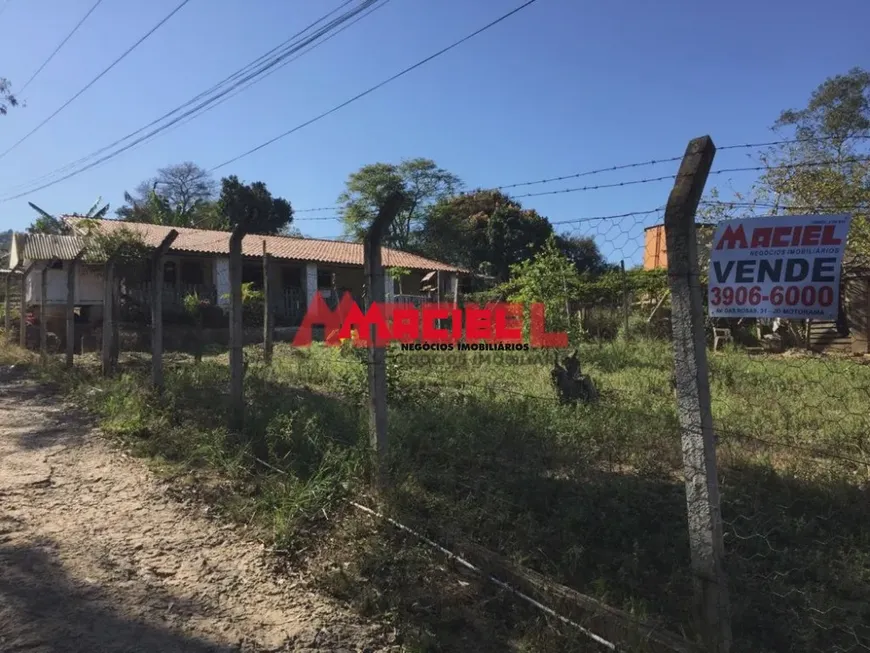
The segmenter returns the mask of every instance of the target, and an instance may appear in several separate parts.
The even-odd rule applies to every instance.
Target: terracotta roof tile
[[[280,259],[363,266],[363,246],[359,243],[265,235],[248,235],[243,238],[242,249],[244,256],[261,256],[264,239],[269,255]],[[177,251],[228,255],[230,232],[175,227],[179,234],[169,251]],[[384,247],[382,251],[383,264],[388,267],[405,267],[411,269],[430,271],[436,270],[452,272],[464,272],[460,268],[402,251]],[[141,234],[147,245],[158,246],[173,227],[167,226],[106,219],[97,221],[102,230],[112,230],[126,227]],[[72,224],[82,219],[72,216],[64,218]]]

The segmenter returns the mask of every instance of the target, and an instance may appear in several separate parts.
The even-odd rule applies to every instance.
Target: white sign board
[[[710,317],[740,317],[833,320],[837,318],[841,266],[851,219],[850,215],[805,215],[801,216],[777,216],[731,220],[718,224],[712,243],[709,271],[708,298]]]

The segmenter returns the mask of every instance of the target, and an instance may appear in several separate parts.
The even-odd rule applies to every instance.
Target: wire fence
[[[613,281],[603,285],[589,274],[586,285],[563,286],[547,306],[551,325],[568,331],[583,375],[596,390],[586,401],[567,401],[557,382],[565,351],[418,351],[389,347],[386,359],[390,484],[374,495],[361,483],[370,464],[367,417],[369,362],[366,349],[352,346],[297,348],[279,345],[269,366],[253,346],[246,352],[244,436],[227,432],[220,407],[226,403],[226,350],[220,341],[201,364],[170,357],[165,391],[151,409],[150,444],[166,455],[186,456],[236,475],[263,501],[252,513],[266,509],[288,548],[300,530],[349,505],[388,523],[513,594],[544,618],[545,630],[572,630],[580,639],[561,640],[561,650],[691,650],[704,628],[691,533],[694,506],[687,499],[686,443],[704,436],[704,424],[687,422],[677,402],[687,392],[675,371],[672,289],[662,248],[664,207],[558,221],[571,235],[592,239],[608,261],[623,263],[597,273]],[[858,272],[849,277],[843,319],[833,324],[753,320],[706,320],[702,326],[708,350],[710,401],[704,408],[712,419],[731,629],[734,651],[860,651],[870,649],[870,361],[868,357],[870,282]],[[407,603],[394,608],[408,619],[426,619],[407,605],[451,599],[448,580],[433,581],[424,600],[408,588],[420,582],[410,571],[399,572],[355,542],[351,559],[379,595],[404,595]],[[701,204],[743,214],[768,207],[768,213],[828,213],[832,206],[709,201]],[[669,158],[503,186],[515,188],[678,160]],[[134,375],[114,389],[112,411],[144,411],[121,396],[142,382]],[[679,174],[555,191],[570,192],[679,179]],[[262,325],[251,324],[250,344],[261,344]],[[697,233],[700,260],[711,244]],[[716,329],[728,332],[724,347],[716,347]],[[186,324],[192,347],[202,334]],[[704,269],[689,277],[703,289]],[[836,206],[837,211],[861,211],[866,206]],[[130,361],[131,374],[148,358]],[[486,566],[471,557],[488,554]],[[725,149],[783,144],[779,141]],[[397,570],[408,560],[391,560]]]

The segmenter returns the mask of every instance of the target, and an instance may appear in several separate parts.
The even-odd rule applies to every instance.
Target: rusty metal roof
[[[79,236],[44,234],[26,234],[24,238],[24,245],[23,260],[73,260],[82,252],[85,246],[85,240]]]
[[[279,259],[359,266],[363,266],[363,245],[358,243],[267,235],[250,235],[244,237],[242,243],[243,256],[262,256],[264,240],[268,254]],[[173,227],[179,232],[169,251],[228,255],[230,232],[206,230],[103,219],[96,221],[103,232],[125,228],[140,234],[147,245],[158,246]],[[460,268],[395,249],[382,247],[382,261],[384,266],[430,271],[465,272]],[[71,216],[64,218],[72,225],[82,219]]]

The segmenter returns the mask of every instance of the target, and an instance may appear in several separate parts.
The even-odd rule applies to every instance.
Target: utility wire
[[[91,8],[62,41],[27,81],[18,93],[23,93],[26,89],[42,71],[52,60],[68,41],[78,30],[81,26],[104,0],[97,0]]]
[[[79,159],[23,184],[10,188],[9,192],[13,192],[41,182],[74,169],[97,156],[130,139],[215,92],[219,91],[222,87],[237,80],[263,62],[268,61],[270,56],[292,43],[299,37],[355,0],[345,0],[345,2],[273,48],[186,102],[153,120],[149,123],[103,147]]]
[[[44,120],[0,155],[0,160],[35,133],[67,107],[110,71],[127,56],[174,16],[179,11],[191,0],[183,0],[175,8],[106,68],[53,113]]]
[[[261,77],[249,82],[206,108],[198,114],[189,118],[174,126],[170,130],[180,127],[210,111],[243,92],[251,86],[261,81],[287,65],[307,54],[327,42],[355,24],[388,4],[391,0],[384,0],[382,4],[375,4],[342,27],[327,37],[317,42],[310,47],[301,51],[294,56],[284,61],[261,76]]]
[[[362,5],[344,14],[305,39],[302,43],[294,45],[290,50],[282,54],[279,58],[273,59],[219,93],[203,101],[189,110],[165,124],[154,129],[128,144],[85,166],[69,173],[59,178],[36,187],[8,197],[3,198],[0,202],[8,201],[22,197],[64,181],[115,157],[127,150],[161,132],[226,95],[236,88],[272,67],[291,54],[309,45],[332,29],[353,17],[372,5],[376,0],[367,0]]]
[[[538,0],[528,0],[525,3],[505,14],[495,20],[437,52],[425,58],[340,104],[299,125],[276,136],[257,146],[214,167],[209,170],[209,173],[226,166],[252,154],[291,134],[332,114],[416,69],[455,48],[478,35],[490,29],[513,15],[535,3]]]

